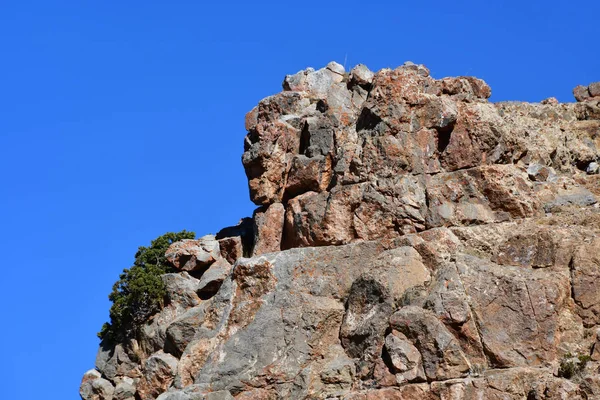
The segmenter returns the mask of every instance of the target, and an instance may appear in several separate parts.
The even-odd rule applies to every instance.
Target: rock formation
[[[600,174],[600,83],[575,88],[576,103],[560,104],[553,98],[538,103],[488,103],[492,89],[482,80],[471,77],[433,79],[426,67],[410,63],[373,73],[361,64],[347,73],[340,64],[331,63],[321,70],[308,69],[285,78],[282,92],[266,98],[247,114],[243,164],[248,178],[251,200],[259,206],[253,217],[213,235],[173,244],[166,256],[180,272],[162,276],[168,292],[167,306],[147,322],[138,338],[125,343],[101,344],[94,370],[86,372],[79,391],[83,399],[123,400],[326,399],[364,400],[393,399],[600,399]]]

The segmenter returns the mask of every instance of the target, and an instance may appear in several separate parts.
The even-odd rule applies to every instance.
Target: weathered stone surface
[[[544,204],[544,210],[547,212],[560,212],[562,209],[574,206],[581,207],[589,206],[597,203],[597,199],[590,191],[583,187],[579,186],[571,186],[569,187],[565,186],[557,188],[555,194],[549,201]]]
[[[454,226],[506,221],[512,219],[529,217],[533,216],[540,206],[533,195],[532,186],[514,166],[491,166],[481,167],[445,174],[434,175],[427,183],[427,194],[429,209],[429,213],[427,217],[427,225],[433,227],[450,225]]]
[[[373,360],[380,355],[385,331],[388,326],[387,317],[393,310],[393,300],[388,289],[376,280],[362,277],[353,282],[346,304],[346,309],[340,330],[340,340],[347,354],[352,358],[361,359],[362,363],[359,373],[366,376],[371,372]]]
[[[594,239],[589,243],[585,243],[580,246],[573,257],[571,268],[571,272],[572,290],[573,298],[578,306],[578,311],[587,327],[595,326],[600,323],[600,237]]]
[[[199,297],[204,300],[208,299],[216,294],[225,279],[226,279],[231,275],[232,266],[223,259],[219,259],[209,267],[209,269],[203,274],[198,283],[198,290],[197,292]]]
[[[233,264],[240,258],[244,256],[244,250],[242,238],[238,236],[234,236],[218,240],[220,249],[221,251],[221,255],[225,260],[231,264]]]
[[[93,370],[85,372],[80,386],[79,393],[83,400],[112,400],[115,389],[111,382],[102,378],[100,372]]]
[[[237,226],[228,227],[221,229],[215,236],[218,241],[221,252],[221,256],[232,265],[240,258],[244,256],[249,256],[254,244],[254,222],[252,218],[242,218]]]
[[[437,318],[434,314],[418,307],[407,306],[402,308],[391,316],[390,321],[391,327],[403,333],[421,353],[423,360],[423,368],[428,379],[435,380],[444,380],[466,376],[470,368],[469,362],[462,351],[458,342]]]
[[[556,174],[554,170],[550,167],[535,163],[531,163],[527,169],[527,173],[530,179],[534,181],[556,181]]]
[[[595,83],[591,83],[588,87],[588,90],[591,96],[594,97],[600,96],[600,82],[593,82]]]
[[[126,349],[129,344],[120,344],[112,345],[103,341],[100,345],[96,358],[95,365],[102,375],[112,381],[116,379],[119,376],[125,376],[134,378],[139,375],[139,366],[131,358]]]
[[[182,271],[192,271],[201,270],[214,262],[220,255],[219,242],[211,235],[207,235],[197,240],[187,239],[174,243],[170,246],[165,254],[168,261],[176,268]]]
[[[166,330],[167,342],[165,345],[165,350],[179,358],[183,352],[195,336],[197,329],[200,328],[205,316],[205,305],[192,308],[173,322]]]
[[[171,385],[177,371],[177,366],[178,360],[170,354],[162,353],[157,353],[146,360],[142,378],[138,383],[138,394],[142,400],[155,399]]]
[[[585,86],[579,85],[573,89],[573,94],[577,101],[584,101],[590,98],[591,96],[587,86]]]
[[[285,192],[285,198],[291,198],[309,191],[320,192],[326,190],[330,183],[332,174],[331,167],[331,159],[327,152],[327,148],[325,148],[326,155],[319,154],[309,158],[304,155],[297,155],[292,159]]]
[[[517,234],[509,238],[500,245],[497,253],[494,258],[497,263],[503,265],[516,265],[524,267],[548,267],[554,265],[557,251],[552,235],[547,231],[542,230],[528,234]]]
[[[80,387],[79,394],[83,400],[112,400],[115,389],[111,382],[105,379],[101,378],[99,373],[88,371],[84,376]]]
[[[353,68],[350,72],[350,80],[354,83],[363,87],[368,86],[373,82],[374,73],[368,69],[365,65],[359,64]]]
[[[549,365],[557,356],[557,348],[560,339],[559,330],[559,318],[563,310],[567,309],[570,292],[569,285],[569,277],[565,273],[506,266],[500,267],[486,261],[469,256],[460,256],[456,265],[475,316],[481,337],[481,341],[492,366],[499,367]]]
[[[580,85],[574,88],[573,91],[574,96],[578,102],[591,101],[596,100],[600,100],[600,82],[594,82],[587,86]]]
[[[180,272],[162,276],[167,292],[164,308],[148,320],[137,336],[126,343],[102,344],[96,362],[97,370],[85,374],[80,390],[83,399],[149,400],[340,399],[585,399],[600,397],[600,288],[600,182],[598,178],[600,153],[600,83],[575,88],[576,104],[560,103],[552,97],[539,103],[488,103],[492,91],[484,81],[471,77],[433,78],[426,67],[409,62],[400,67],[373,72],[361,64],[348,72],[336,62],[318,70],[310,69],[285,77],[282,92],[264,99],[246,115],[246,135],[242,160],[248,178],[251,200],[259,206],[253,216],[212,236],[174,243],[166,256]],[[573,360],[571,379],[564,369]]]
[[[165,285],[168,300],[170,304],[184,310],[188,308],[193,307],[199,304],[200,300],[197,293],[199,280],[191,276],[187,272],[166,274],[161,277]]]
[[[396,383],[401,384],[406,382],[419,381],[425,381],[426,377],[424,371],[420,352],[407,338],[406,336],[399,332],[393,332],[385,338],[385,350],[393,367],[391,371],[396,373]]]
[[[252,255],[255,256],[267,253],[280,251],[283,232],[285,209],[281,203],[275,203],[265,208],[260,208],[254,212],[254,222],[255,226],[254,231],[255,237]]]
[[[124,382],[120,382],[116,387],[114,393],[114,400],[130,400],[134,399],[134,396],[136,392],[136,387],[132,383]]]

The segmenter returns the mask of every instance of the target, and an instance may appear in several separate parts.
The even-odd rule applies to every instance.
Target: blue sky
[[[77,399],[81,375],[93,366],[98,343],[96,333],[108,316],[108,294],[122,269],[130,266],[137,247],[168,231],[193,230],[200,235],[215,232],[253,213],[240,160],[243,147],[244,115],[263,97],[280,91],[283,76],[311,66],[318,68],[333,60],[351,66],[362,62],[374,70],[401,65],[406,59],[427,65],[435,78],[469,74],[485,79],[493,89],[492,101],[513,100],[539,101],[553,95],[561,101],[573,101],[572,87],[600,80],[600,47],[598,36],[599,1],[412,1],[277,2],[123,1],[0,1],[0,239],[3,268],[0,295],[3,311],[0,341],[4,346],[0,375],[5,384],[0,397],[8,399]]]

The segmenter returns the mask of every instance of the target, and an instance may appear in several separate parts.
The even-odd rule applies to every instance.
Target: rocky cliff
[[[167,306],[147,322],[137,339],[124,343],[100,345],[95,369],[85,373],[80,390],[83,399],[149,400],[288,399],[600,399],[600,186],[600,83],[575,88],[576,103],[560,104],[553,98],[537,103],[488,103],[491,89],[484,81],[471,77],[433,79],[425,66],[410,64],[373,73],[361,64],[347,73],[338,63],[319,70],[310,69],[285,77],[282,93],[263,99],[246,117],[246,135],[242,160],[248,178],[251,200],[259,206],[252,217],[215,235],[173,244],[166,257],[181,272],[162,276],[168,292]]]

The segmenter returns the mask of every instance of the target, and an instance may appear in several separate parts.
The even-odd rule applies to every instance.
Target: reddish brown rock
[[[432,393],[428,384],[412,384],[397,388],[374,389],[351,393],[342,398],[345,400],[406,400],[411,399],[434,400],[439,400],[439,397]]]
[[[331,157],[320,155],[309,158],[303,155],[297,155],[292,159],[291,166],[288,176],[285,192],[285,197],[290,198],[309,191],[320,192],[326,190],[331,180]]]
[[[244,256],[243,247],[243,242],[241,236],[235,236],[233,237],[224,238],[218,240],[219,244],[221,257],[231,264],[234,264],[236,260]]]
[[[570,294],[569,279],[566,274],[544,270],[525,269],[520,267],[501,267],[470,256],[462,256],[457,262],[458,271],[475,317],[481,337],[481,341],[493,367],[529,366],[548,365],[555,360],[558,355],[560,320],[565,317],[562,312],[568,312],[568,301]]]
[[[232,265],[240,258],[249,255],[254,244],[254,220],[251,218],[244,218],[235,226],[227,227],[220,230],[216,235],[217,241],[218,239],[221,255],[224,259]]]
[[[265,208],[261,208],[255,211],[253,219],[255,224],[254,233],[255,237],[252,255],[257,256],[266,253],[281,251],[281,243],[282,239],[285,214],[285,207],[280,203],[275,203]]]
[[[276,201],[280,201],[283,195],[284,185],[286,181],[291,159],[291,154],[299,153],[300,137],[300,132],[292,126],[286,123],[277,121],[273,122],[262,122],[257,125],[254,131],[248,135],[246,143],[246,151],[243,157],[243,162],[249,182],[250,193],[254,202],[258,204],[269,204]]]
[[[579,307],[579,313],[584,320],[586,326],[588,327],[600,324],[600,285],[597,283],[600,282],[600,238],[596,238],[592,241],[581,245],[576,252],[572,260],[571,271],[573,298]]]
[[[532,186],[515,166],[507,165],[505,166],[489,166],[476,168],[444,174],[435,175],[427,181],[427,191],[429,211],[427,222],[430,227],[457,225],[466,225],[505,221],[515,218],[522,218],[533,216],[540,206],[533,194]]]
[[[524,267],[548,267],[554,265],[557,251],[552,236],[546,230],[528,235],[523,235],[519,234],[511,237],[501,244],[495,257],[494,261],[502,265],[518,265]]]

